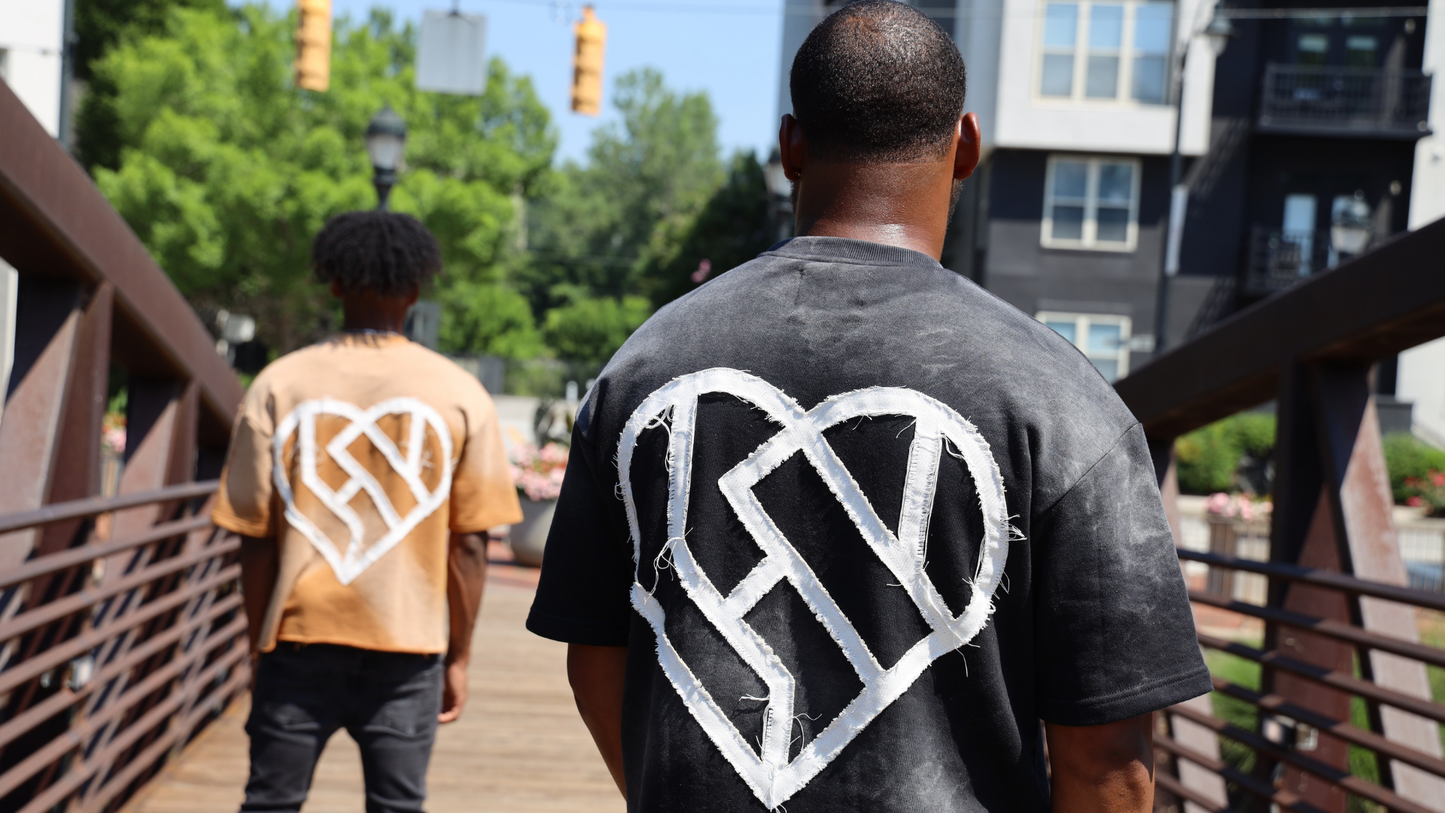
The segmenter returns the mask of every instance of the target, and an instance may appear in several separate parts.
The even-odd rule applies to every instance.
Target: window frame
[[[1176,52],[1179,3],[1165,0],[1040,0],[1034,39],[1035,51],[1030,93],[1035,102],[1071,105],[1112,106],[1127,108],[1156,108],[1171,105],[1175,85],[1171,80],[1177,67]],[[1142,101],[1134,97],[1134,66],[1139,53],[1135,40],[1138,7],[1149,5],[1166,5],[1171,7],[1169,48],[1165,54],[1165,94],[1161,101]],[[1111,53],[1100,49],[1099,54],[1114,56],[1119,60],[1114,97],[1093,97],[1087,95],[1087,75],[1093,19],[1092,8],[1096,6],[1122,6],[1124,10],[1121,46]],[[1071,92],[1068,97],[1042,94],[1044,60],[1047,55],[1062,53],[1062,46],[1046,46],[1045,41],[1045,28],[1047,21],[1047,6],[1052,2],[1073,5],[1077,8],[1074,44],[1072,48],[1073,67]]]
[[[1138,222],[1142,176],[1142,162],[1138,157],[1056,153],[1048,155],[1043,194],[1043,209],[1041,221],[1041,245],[1045,248],[1127,253],[1137,250],[1138,235]],[[1100,242],[1097,237],[1099,199],[1098,194],[1100,168],[1105,163],[1128,164],[1132,167],[1128,222],[1126,229],[1126,240],[1122,243],[1110,241]],[[1066,161],[1085,163],[1087,167],[1083,225],[1081,239],[1053,238],[1054,183],[1057,163]]]
[[[1129,372],[1132,332],[1132,319],[1125,315],[1053,311],[1040,311],[1035,314],[1036,321],[1046,325],[1048,321],[1065,321],[1075,323],[1076,340],[1071,343],[1092,363],[1095,358],[1117,361],[1118,367],[1118,376],[1109,383],[1117,381],[1127,376]],[[1111,324],[1120,326],[1119,347],[1111,354],[1091,353],[1087,347],[1089,327],[1095,324]]]

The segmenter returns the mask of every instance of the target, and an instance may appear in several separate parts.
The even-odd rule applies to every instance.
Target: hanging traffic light
[[[331,22],[331,0],[298,0],[300,23],[295,35],[297,47],[297,55],[295,65],[297,87],[315,91],[326,91],[329,87],[330,60],[332,27]]]
[[[602,78],[606,32],[606,25],[596,18],[593,6],[583,6],[583,19],[575,24],[576,43],[574,57],[574,76],[571,92],[571,109],[576,112],[592,116],[601,115]]]

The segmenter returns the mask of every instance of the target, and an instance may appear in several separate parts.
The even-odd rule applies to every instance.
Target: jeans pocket
[[[383,694],[365,726],[370,731],[395,735],[407,738],[429,738],[434,736],[437,725],[437,716],[441,707],[442,685],[442,669],[429,667]]]

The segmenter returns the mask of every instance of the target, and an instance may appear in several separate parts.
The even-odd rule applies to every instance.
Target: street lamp
[[[793,225],[793,210],[791,196],[792,187],[783,167],[779,150],[775,146],[764,169],[765,182],[769,200],[769,216],[776,229],[775,238],[779,241],[792,237]]]
[[[1374,232],[1370,220],[1371,209],[1366,202],[1362,191],[1356,191],[1352,199],[1348,199],[1335,207],[1331,224],[1331,245],[1337,254],[1354,256],[1364,252]]]
[[[1188,189],[1182,183],[1182,159],[1181,150],[1184,78],[1189,46],[1195,36],[1203,36],[1215,58],[1219,57],[1227,47],[1235,32],[1228,18],[1221,15],[1217,5],[1212,18],[1202,29],[1195,29],[1179,48],[1173,84],[1176,119],[1176,130],[1171,159],[1171,192],[1167,215],[1168,227],[1158,289],[1158,299],[1156,311],[1155,350],[1156,358],[1167,346],[1167,313],[1171,280],[1179,271],[1185,212],[1188,199]]]
[[[373,181],[378,197],[377,209],[387,210],[389,194],[397,179],[396,172],[403,156],[407,131],[405,123],[388,104],[372,118],[365,132],[366,146],[374,171]]]

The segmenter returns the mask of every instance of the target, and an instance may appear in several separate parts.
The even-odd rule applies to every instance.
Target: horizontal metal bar
[[[19,813],[38,813],[51,810],[93,776],[102,763],[146,733],[155,728],[155,722],[170,716],[179,706],[185,694],[178,692],[160,703],[119,737],[103,749],[78,764],[72,764],[67,772],[53,785],[33,798]],[[128,770],[144,760],[144,755],[154,752],[158,755],[171,747],[179,729],[172,726],[118,774],[108,778],[107,785],[127,786],[134,775],[126,776]],[[247,651],[243,648],[236,653],[223,657],[206,669],[198,679],[208,680],[242,660]]]
[[[83,701],[101,687],[163,649],[175,644],[204,625],[213,621],[218,617],[241,607],[243,599],[239,594],[233,594],[213,603],[204,613],[166,630],[129,651],[126,658],[116,660],[105,665],[81,689],[73,690],[63,686],[60,691],[0,725],[0,747],[7,745],[20,735],[65,709]],[[202,647],[209,643],[209,638],[201,643]]]
[[[1194,763],[1222,777],[1245,791],[1275,804],[1283,809],[1305,813],[1326,813],[1289,791],[1275,787],[1255,777],[1245,774],[1220,760],[1183,745],[1168,737],[1156,734],[1154,738],[1155,746],[1166,752]],[[1165,710],[1172,712],[1176,707]]]
[[[1198,633],[1197,638],[1202,645],[1285,671],[1348,694],[1354,694],[1440,722],[1445,723],[1445,706],[1387,689],[1343,673],[1293,659],[1273,651],[1265,651],[1203,633]]]
[[[178,744],[176,740],[182,731],[192,731],[197,720],[209,713],[208,709],[198,704],[186,718],[183,726],[172,726],[161,739],[149,746],[118,773],[106,779],[103,785],[89,801],[85,808],[87,812],[102,809],[119,793],[126,789],[140,772],[154,765],[165,753]],[[249,680],[249,666],[241,666],[224,684],[209,693],[215,696],[230,698],[243,689]],[[28,806],[20,813],[42,813],[43,809]]]
[[[229,540],[184,556],[163,560],[114,582],[68,595],[16,616],[0,624],[0,642],[12,639],[45,625],[86,609],[116,595],[147,584],[176,572],[236,550],[239,546],[239,540]]]
[[[1171,712],[1253,749],[1338,786],[1356,795],[1377,803],[1399,813],[1437,813],[1436,811],[1404,798],[1390,790],[1366,781],[1292,749],[1285,748],[1243,728],[1182,705],[1170,708]]]
[[[85,746],[89,737],[102,731],[110,722],[131,710],[135,703],[147,697],[200,661],[204,653],[227,641],[223,639],[182,659],[178,659],[148,675],[139,683],[127,689],[117,701],[99,713],[73,725],[0,775],[0,799],[30,779],[35,774],[73,749]],[[226,630],[234,635],[245,631],[245,619],[237,619]],[[142,727],[143,723],[137,722],[126,728],[124,734]],[[146,716],[155,714],[152,708]],[[132,701],[127,705],[125,699]]]
[[[0,674],[0,695],[16,687],[93,649],[114,636],[117,631],[131,629],[183,604],[198,593],[214,588],[239,577],[240,569],[238,565],[223,570],[191,591],[180,591],[153,602],[115,622],[96,629],[47,650]]]
[[[1244,571],[1343,591],[1351,594],[1364,595],[1445,612],[1445,594],[1415,589],[1362,579],[1338,573],[1286,564],[1255,561],[1185,549],[1177,547],[1176,551],[1180,559],[1205,563],[1212,566]]]
[[[1286,716],[1342,740],[1377,752],[1391,759],[1407,763],[1435,775],[1445,777],[1445,760],[1391,741],[1378,734],[1358,728],[1346,722],[1334,720],[1325,715],[1289,702],[1277,694],[1264,695],[1218,677],[1212,677],[1215,690],[1230,697],[1252,704],[1272,713]]]
[[[1197,805],[1210,813],[1231,813],[1231,809],[1226,805],[1218,805],[1203,794],[1186,786],[1179,780],[1163,771],[1156,771],[1155,780],[1157,785],[1172,794]]]
[[[0,574],[0,589],[53,573],[150,543],[182,535],[212,525],[209,515],[202,515],[156,525],[139,535],[123,539],[79,546],[28,561],[7,573]]]
[[[1445,650],[1418,643],[1382,635],[1340,622],[1312,617],[1288,611],[1227,599],[1205,591],[1190,589],[1187,594],[1192,601],[1272,622],[1307,630],[1328,637],[1376,650],[1389,652],[1445,668]]]
[[[50,505],[31,511],[0,516],[0,534],[75,519],[89,517],[135,507],[208,496],[216,491],[219,486],[219,480],[209,480],[195,483],[173,486],[153,491],[130,495],[89,498]]]

